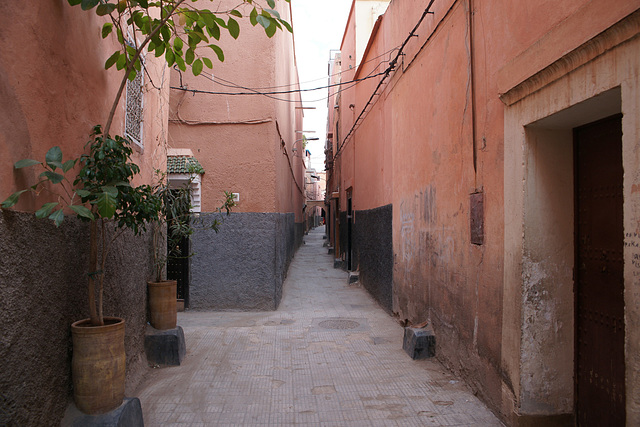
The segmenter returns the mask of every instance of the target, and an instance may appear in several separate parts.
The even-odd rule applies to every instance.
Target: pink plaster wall
[[[18,2],[5,3],[0,21],[0,91],[3,101],[0,105],[0,186],[0,196],[2,200],[15,191],[35,183],[40,172],[33,168],[14,171],[12,164],[24,158],[43,160],[48,149],[55,145],[61,146],[65,159],[76,157],[84,152],[84,146],[94,125],[105,123],[120,80],[120,74],[115,69],[104,71],[104,62],[115,49],[115,45],[100,38],[100,29],[104,21],[91,12],[82,11],[79,7],[70,7],[66,1],[36,2],[28,7]],[[165,164],[160,148],[166,137],[166,89],[153,90],[149,89],[145,97],[145,153],[137,151],[132,160],[141,166],[142,172],[137,182],[151,182],[154,169]],[[150,58],[147,63],[151,75],[159,87],[165,68],[161,62]],[[124,102],[120,103],[111,134],[124,134]],[[30,197],[23,197],[16,209],[33,210],[46,200],[42,196],[37,203]]]
[[[406,54],[386,89],[336,163],[333,176],[343,201],[345,190],[353,185],[354,209],[369,209],[393,202],[394,290],[393,310],[402,318],[415,322],[430,320],[439,337],[439,353],[442,360],[465,377],[493,408],[500,410],[503,398],[501,372],[502,344],[501,339],[504,239],[504,106],[499,96],[639,8],[638,0],[616,2],[615,8],[606,0],[579,0],[531,2],[523,0],[511,1],[445,0],[435,2],[432,11],[406,46]],[[402,44],[429,2],[415,0],[392,1],[362,61],[366,61]],[[342,93],[339,105],[340,143],[375,87],[376,80],[372,79]],[[469,243],[469,195],[477,191],[484,193],[484,244],[479,246]],[[355,26],[351,16],[341,45],[343,80],[351,79],[349,55],[354,55]],[[358,71],[358,77],[368,75],[375,61]],[[477,162],[474,169],[473,154],[474,121]],[[473,12],[472,24],[469,18],[470,8]],[[355,112],[347,107],[355,103]]]
[[[293,179],[285,151],[289,157],[298,183],[302,183],[302,170],[292,151],[296,129],[302,129],[302,110],[295,110],[299,94],[276,96],[293,102],[278,102],[266,96],[237,96],[198,94],[172,89],[171,94],[170,132],[169,143],[170,148],[190,148],[205,170],[202,180],[202,210],[209,213],[221,205],[224,190],[240,194],[240,201],[234,212],[296,212],[296,221],[301,222],[302,199]],[[252,27],[247,19],[241,19],[240,39],[235,40],[225,33],[217,43],[225,52],[224,63],[215,61],[213,70],[205,69],[202,76],[195,77],[189,72],[183,73],[173,70],[171,76],[171,86],[176,87],[182,83],[185,88],[217,92],[248,92],[234,84],[249,88],[267,88],[288,84],[298,84],[293,48],[293,35],[280,31],[269,40],[260,26]],[[290,20],[289,4],[279,2],[281,17]],[[215,57],[203,48],[200,53],[211,58]],[[227,1],[226,6],[235,6],[235,2]]]

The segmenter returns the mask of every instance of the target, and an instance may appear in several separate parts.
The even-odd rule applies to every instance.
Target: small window
[[[144,68],[136,74],[136,78],[132,80],[127,80],[126,87],[126,103],[125,126],[125,136],[141,150],[144,148],[143,139],[143,106]]]

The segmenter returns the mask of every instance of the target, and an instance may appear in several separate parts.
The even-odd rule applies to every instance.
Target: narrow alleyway
[[[358,426],[501,426],[500,422],[462,383],[445,371],[439,363],[431,360],[413,361],[402,350],[402,329],[359,285],[347,285],[346,272],[333,268],[333,260],[323,245],[323,228],[317,228],[305,236],[306,244],[299,249],[290,267],[280,308],[275,312],[187,312],[179,314],[178,322],[184,328],[188,352],[182,366],[157,369],[136,392],[143,405],[145,426],[215,426],[238,425]]]

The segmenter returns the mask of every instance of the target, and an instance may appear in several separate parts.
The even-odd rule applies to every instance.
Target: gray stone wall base
[[[93,415],[86,415],[76,408],[75,404],[71,403],[68,408],[62,421],[61,427],[144,427],[143,415],[140,400],[135,398],[125,398],[121,406],[105,414]]]
[[[145,335],[145,350],[148,362],[152,364],[165,365],[171,365],[175,366],[180,365],[186,354],[186,347],[184,333],[181,326],[177,326],[176,328],[167,330],[158,330],[148,325]]]
[[[290,263],[297,248],[302,241],[303,229],[301,224],[295,223],[294,214],[266,213],[233,213],[225,217],[218,234],[209,229],[197,229],[192,236],[192,249],[195,254],[191,258],[190,308],[198,310],[236,310],[261,311],[277,309],[282,296],[282,286]],[[206,223],[209,214],[201,214],[199,221]]]
[[[354,253],[354,269],[356,265],[360,273],[360,283],[378,302],[387,312],[392,313],[393,253],[392,221],[393,215],[392,204],[369,210],[360,210],[356,212],[357,221],[354,225],[353,235]]]
[[[419,328],[404,327],[403,350],[414,360],[434,357],[436,349],[436,341],[435,336],[431,330]]]
[[[70,325],[75,321],[88,317],[87,283],[89,244],[89,224],[69,215],[58,228],[49,220],[39,220],[32,214],[0,209],[0,329],[2,333],[0,356],[2,371],[0,378],[0,426],[48,426],[59,425],[71,396],[71,340]],[[147,369],[144,353],[144,334],[146,323],[146,283],[152,275],[153,265],[151,246],[151,233],[136,237],[126,231],[111,247],[105,268],[104,315],[121,317],[126,320],[125,337],[127,389],[134,389]]]

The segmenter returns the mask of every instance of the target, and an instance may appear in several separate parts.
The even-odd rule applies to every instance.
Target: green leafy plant
[[[146,224],[158,218],[158,214],[161,204],[150,185],[131,186],[131,182],[134,176],[140,172],[138,166],[130,162],[130,157],[133,151],[126,139],[120,137],[110,138],[102,136],[101,127],[95,126],[92,140],[87,143],[88,153],[77,159],[68,160],[63,163],[63,156],[60,147],[53,147],[47,152],[44,163],[30,159],[21,160],[14,165],[16,169],[38,165],[44,169],[37,184],[26,190],[18,191],[4,201],[1,207],[6,208],[14,206],[22,194],[29,191],[37,195],[44,191],[54,195],[58,201],[45,203],[36,213],[37,218],[48,218],[54,222],[56,226],[60,226],[65,218],[65,211],[74,212],[81,220],[90,221],[90,243],[88,285],[90,317],[93,325],[104,325],[102,306],[105,270],[105,263],[112,244],[127,228],[137,235],[146,230]],[[78,164],[82,166],[74,181],[70,181],[66,176]],[[108,238],[106,234],[108,226],[107,220],[113,220],[116,228]],[[97,250],[101,241],[101,251]]]
[[[183,240],[190,237],[197,229],[213,229],[217,234],[224,219],[223,212],[228,216],[235,205],[232,193],[225,191],[223,204],[219,207],[213,215],[192,214],[192,194],[191,187],[195,174],[201,172],[192,168],[189,172],[190,179],[181,185],[176,187],[169,186],[166,173],[157,170],[158,182],[153,192],[161,202],[161,208],[158,222],[154,226],[154,260],[155,282],[163,281],[163,276],[167,262],[172,259],[187,258],[192,257],[194,253],[185,253],[180,246]],[[166,247],[165,244],[165,233],[166,235]]]

